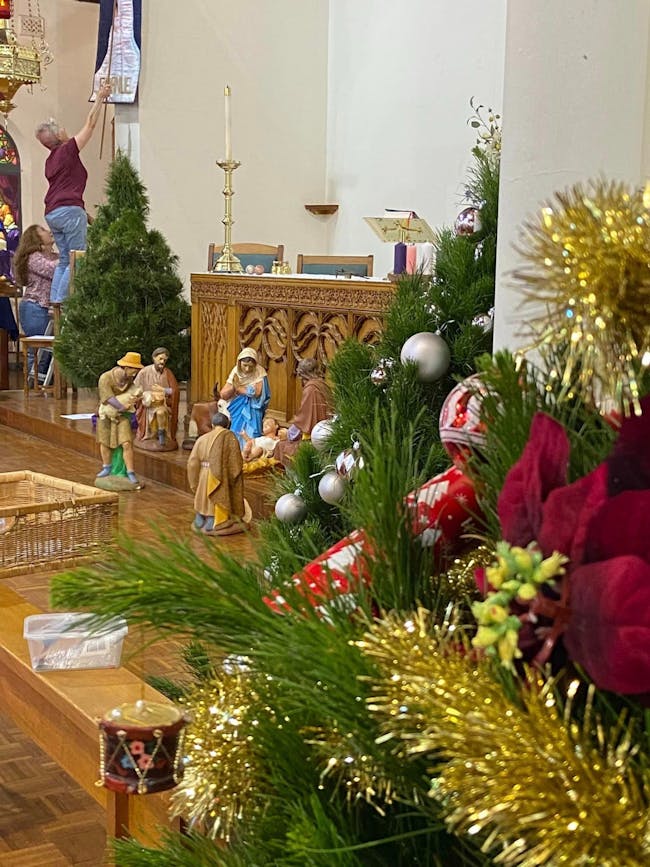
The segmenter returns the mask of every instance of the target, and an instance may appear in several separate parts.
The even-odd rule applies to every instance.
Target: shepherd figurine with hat
[[[133,418],[133,404],[138,395],[134,390],[134,379],[143,366],[140,353],[129,351],[117,361],[116,366],[101,375],[98,382],[98,389],[100,405],[97,420],[96,437],[99,444],[102,462],[102,467],[95,480],[96,486],[108,490],[139,490],[142,486],[134,471],[134,461],[133,442],[134,435]]]

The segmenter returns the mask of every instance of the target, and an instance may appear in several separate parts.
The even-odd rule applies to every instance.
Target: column
[[[650,166],[650,142],[648,112],[648,51],[650,15],[650,0],[524,0],[510,0],[507,10],[500,203],[495,324],[495,349],[507,347],[513,349],[525,343],[518,324],[530,315],[520,310],[521,295],[510,276],[522,261],[514,249],[523,220],[538,216],[541,205],[555,193],[577,182],[602,176],[635,185],[644,182]]]

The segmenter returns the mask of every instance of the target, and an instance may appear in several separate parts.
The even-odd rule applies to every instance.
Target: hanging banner
[[[100,0],[100,6],[97,55],[93,85],[93,94],[107,81],[111,81],[112,93],[108,101],[114,103],[132,103],[136,102],[140,65],[141,31],[141,0]]]
[[[11,13],[10,0],[0,0],[0,19],[8,19],[11,17]]]

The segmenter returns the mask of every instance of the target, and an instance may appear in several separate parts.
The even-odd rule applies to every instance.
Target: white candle
[[[232,158],[231,131],[231,116],[230,101],[231,91],[229,86],[225,86],[224,90],[225,104],[225,159],[229,162]]]
[[[429,275],[433,274],[435,254],[434,245],[430,242],[425,242],[419,245],[419,256],[418,267],[421,267],[423,273]]]

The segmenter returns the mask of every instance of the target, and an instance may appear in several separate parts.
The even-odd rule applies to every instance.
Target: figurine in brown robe
[[[317,359],[303,359],[298,363],[296,373],[303,386],[302,397],[300,407],[290,423],[286,441],[278,443],[274,451],[274,458],[285,466],[289,463],[303,440],[309,439],[312,429],[317,423],[330,417],[333,411],[331,392],[325,381],[322,369]]]
[[[252,513],[243,493],[243,462],[238,439],[229,429],[230,420],[224,413],[216,412],[212,420],[212,430],[198,438],[188,459],[187,474],[190,488],[195,493],[194,502],[195,517],[192,528],[208,535],[227,535],[243,532],[251,521]]]
[[[176,378],[167,366],[169,351],[163,347],[158,347],[152,354],[153,363],[140,370],[133,385],[142,389],[143,396],[136,409],[137,429],[135,441],[136,448],[157,451],[169,451],[177,448],[176,434],[178,425],[179,387]]]

